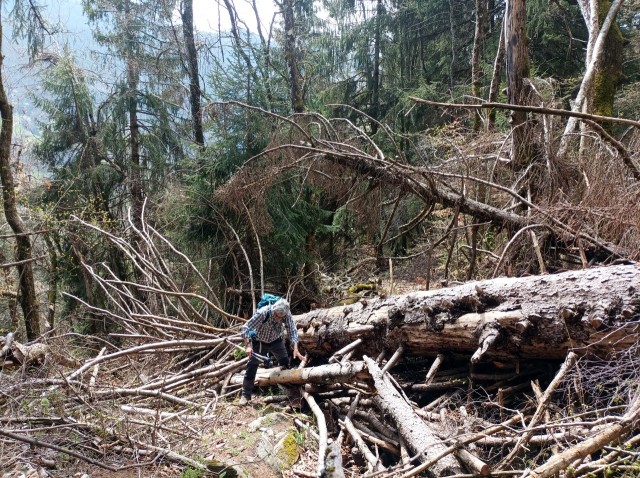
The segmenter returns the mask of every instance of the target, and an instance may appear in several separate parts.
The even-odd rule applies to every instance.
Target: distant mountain
[[[16,125],[15,135],[39,136],[38,120],[44,119],[33,103],[30,96],[42,94],[39,75],[46,74],[46,69],[50,67],[52,60],[66,50],[70,51],[81,68],[103,75],[104,66],[96,53],[104,49],[93,39],[94,25],[90,25],[84,11],[80,0],[47,0],[42,11],[43,16],[52,35],[47,37],[41,57],[31,61],[28,56],[27,40],[23,38],[14,38],[15,17],[12,13],[12,2],[2,7],[4,65],[5,85],[9,98],[13,105]],[[209,76],[217,63],[212,61],[207,62],[208,55],[219,54],[221,48],[231,44],[230,35],[221,35],[211,32],[198,32],[200,41],[219,47],[211,49],[201,58],[200,73],[205,78]],[[201,1],[199,8],[205,12],[206,16],[217,15],[210,7],[204,8]],[[222,65],[229,61],[229,55],[222,55],[221,59]]]
[[[51,64],[42,58],[31,61],[28,55],[27,40],[23,38],[15,38],[15,16],[12,12],[14,5],[10,1],[8,5],[3,5],[2,17],[3,27],[3,53],[5,57],[3,71],[7,93],[13,106],[16,126],[15,135],[38,135],[37,119],[41,117],[30,96],[41,94],[41,88],[39,84],[38,73],[46,69]],[[48,0],[43,8],[42,12],[52,36],[47,38],[43,53],[43,58],[53,58],[62,52],[66,47],[75,54],[79,62],[86,61],[89,65],[90,61],[88,53],[96,47],[88,22],[79,0]]]

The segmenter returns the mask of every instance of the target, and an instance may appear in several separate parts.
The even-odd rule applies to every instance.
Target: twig
[[[52,444],[29,437],[23,436],[4,429],[0,429],[0,435],[1,435],[14,440],[30,444],[31,446],[48,448],[60,452],[105,469],[115,472],[119,471],[122,469],[108,465],[102,461],[94,460],[83,454]]]
[[[552,395],[564,378],[567,373],[573,366],[576,362],[578,356],[573,352],[569,352],[562,366],[554,378],[545,391],[539,402],[537,409],[520,438],[509,454],[500,463],[499,468],[503,468],[509,465],[515,458],[523,446],[525,446],[528,440],[534,433],[532,429],[543,417],[548,403]]]

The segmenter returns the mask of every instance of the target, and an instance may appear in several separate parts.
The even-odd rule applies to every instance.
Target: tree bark
[[[291,105],[293,113],[302,113],[305,109],[305,104],[302,83],[302,75],[300,69],[296,40],[295,15],[294,8],[295,0],[283,0],[282,2],[278,2],[282,10],[284,21],[284,33],[285,37],[284,46],[284,54],[289,73],[289,78],[291,98]]]
[[[381,78],[380,71],[382,26],[381,26],[383,10],[382,0],[377,0],[375,27],[374,46],[372,89],[371,110],[370,116],[374,119],[371,122],[371,134],[375,135],[378,129],[378,122],[380,118],[380,96]]]
[[[314,383],[351,382],[356,379],[363,380],[369,380],[370,376],[363,362],[348,362],[346,363],[336,363],[309,368],[281,370],[277,368],[273,369],[260,370],[256,376],[255,384],[259,386],[282,384],[299,384]],[[231,384],[242,384],[242,376],[232,377]]]
[[[488,102],[496,102],[498,95],[498,91],[500,87],[501,70],[501,66],[504,59],[505,49],[505,40],[504,23],[499,34],[499,43],[494,62],[492,76],[488,98]],[[495,127],[496,113],[495,109],[490,109],[487,116],[487,130],[491,130]]]
[[[138,102],[137,98],[139,78],[140,73],[135,55],[135,40],[132,30],[134,23],[133,14],[131,10],[131,0],[124,0],[124,28],[126,39],[127,103],[130,133],[129,142],[130,149],[129,186],[133,222],[137,229],[142,229],[143,224],[144,192],[142,180],[140,150],[140,127],[138,117]]]
[[[516,105],[526,105],[528,101],[528,89],[525,84],[525,79],[529,77],[529,66],[526,29],[526,0],[507,0],[505,15],[505,42],[506,72],[508,96],[509,103]],[[531,128],[527,121],[527,116],[524,111],[512,110],[510,118],[512,133],[512,141],[511,156],[512,164],[515,170],[520,170],[528,165],[532,157],[531,144]]]
[[[187,70],[189,78],[190,104],[194,138],[194,142],[200,147],[204,147],[204,138],[202,122],[201,97],[201,90],[199,80],[199,73],[197,52],[195,44],[193,16],[193,0],[183,0],[181,13],[186,54]]]
[[[605,267],[523,278],[501,278],[470,283],[452,288],[414,292],[407,295],[312,311],[295,318],[303,348],[312,355],[328,356],[358,338],[363,340],[357,352],[373,356],[383,349],[394,350],[403,344],[407,356],[435,357],[439,353],[475,354],[476,360],[525,358],[564,359],[568,350],[605,356],[626,349],[638,340],[640,312],[640,267],[636,265],[617,265]]]
[[[11,167],[11,150],[13,123],[13,109],[6,94],[2,72],[4,57],[2,53],[2,26],[0,21],[0,114],[2,121],[0,133],[0,179],[2,186],[2,193],[4,212],[7,221],[16,238],[16,248],[15,255],[20,287],[19,301],[23,312],[26,328],[27,340],[34,340],[41,334],[39,304],[35,289],[35,280],[32,265],[32,248],[27,229],[18,212],[14,179]]]
[[[472,96],[477,99],[481,97],[480,91],[482,86],[482,67],[481,63],[484,44],[484,39],[486,34],[487,0],[476,0],[476,22],[471,64],[472,72]],[[482,125],[482,119],[478,111],[474,112],[473,129],[474,132],[479,132]]]
[[[377,393],[373,398],[374,404],[386,415],[390,416],[395,424],[399,433],[405,440],[414,453],[421,455],[421,461],[429,461],[437,457],[447,449],[441,438],[437,436],[413,410],[410,404],[408,404],[373,360],[365,357],[365,361],[371,375],[372,375]],[[429,470],[435,476],[443,476],[454,475],[462,473],[462,468],[452,455],[446,455],[434,463]]]
[[[620,81],[624,78],[623,69],[623,55],[624,39],[621,31],[616,21],[614,20],[606,36],[603,47],[604,51],[601,63],[595,74],[594,83],[593,110],[586,112],[606,116],[612,116],[614,100]],[[604,23],[608,12],[611,7],[611,2],[605,1],[600,4],[600,8],[599,23]]]

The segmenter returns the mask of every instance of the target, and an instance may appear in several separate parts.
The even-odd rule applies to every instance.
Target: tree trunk
[[[508,98],[510,104],[521,105],[528,105],[528,96],[524,78],[529,78],[529,65],[526,30],[526,0],[508,0],[506,4],[505,19],[505,43],[506,71]],[[528,124],[526,111],[512,111],[510,117],[512,132],[512,140],[511,157],[512,165],[515,170],[521,170],[529,164],[532,154],[530,132],[531,128]]]
[[[623,71],[623,54],[624,38],[617,23],[614,20],[605,38],[603,58],[595,74],[594,83],[593,110],[586,112],[605,116],[613,116],[613,104],[618,85],[624,76]],[[611,7],[611,2],[607,1],[601,1],[600,8],[599,23],[603,24]],[[609,123],[604,128],[610,128]]]
[[[204,147],[204,138],[202,122],[201,97],[201,90],[199,82],[199,73],[197,53],[194,36],[193,11],[193,0],[183,0],[181,13],[186,54],[187,70],[189,78],[190,104],[194,138],[195,143],[200,147]]]
[[[134,48],[135,40],[131,31],[134,23],[131,8],[131,0],[125,0],[124,6],[125,28],[127,43],[126,58],[127,80],[127,97],[130,135],[129,140],[130,148],[129,189],[131,197],[133,223],[138,229],[142,229],[143,223],[142,218],[143,214],[144,194],[141,170],[140,145],[140,127],[138,119],[138,102],[137,98],[139,77],[139,73]]]
[[[625,0],[614,0],[609,9],[599,30],[596,33],[594,25],[598,23],[593,21],[594,12],[588,13],[585,6],[582,7],[583,15],[590,31],[589,50],[591,54],[587,56],[587,61],[586,70],[579,90],[572,107],[572,111],[581,111],[584,102],[592,89],[596,74],[599,70],[604,52],[605,45],[616,16]],[[574,117],[570,117],[566,125],[563,137],[557,154],[560,158],[566,154],[569,140],[579,118]],[[597,35],[596,40],[592,42],[592,38]]]
[[[281,370],[277,368],[261,370],[257,373],[255,383],[256,385],[261,386],[281,384],[295,384],[300,385],[310,383],[324,384],[328,383],[347,382],[351,383],[354,379],[365,380],[370,380],[370,376],[364,362],[348,362],[344,363],[336,363],[308,368],[302,368]],[[242,384],[243,376],[239,375],[232,378],[230,384]]]
[[[328,356],[358,338],[363,340],[357,351],[374,357],[383,349],[396,350],[401,343],[407,356],[435,357],[439,353],[456,353],[469,355],[475,363],[486,358],[510,359],[517,358],[563,359],[569,349],[583,354],[590,353],[602,356],[627,348],[638,340],[638,320],[640,316],[640,268],[636,265],[618,265],[606,267],[521,278],[503,278],[474,282],[452,288],[414,292],[407,295],[327,309],[318,309],[295,318],[304,350],[314,356]]]
[[[302,113],[305,109],[305,104],[302,85],[302,77],[299,65],[298,53],[296,47],[296,35],[294,6],[295,0],[284,0],[280,3],[284,19],[284,33],[285,37],[284,46],[284,54],[289,73],[289,77],[292,111],[295,113]]]
[[[501,28],[498,48],[494,62],[492,76],[488,98],[488,102],[496,102],[498,95],[498,91],[500,87],[501,70],[501,66],[504,59],[505,49],[504,28]],[[490,109],[487,115],[487,130],[491,130],[495,126],[496,114],[496,109]]]
[[[16,250],[15,255],[20,287],[19,301],[23,312],[28,340],[34,340],[41,334],[39,304],[35,289],[35,280],[32,267],[32,250],[30,238],[27,229],[18,212],[13,174],[11,168],[11,150],[13,123],[13,108],[8,99],[4,86],[4,79],[2,75],[3,60],[2,51],[2,26],[0,22],[0,114],[2,121],[0,133],[0,179],[2,186],[2,194],[5,217],[11,229],[16,236]]]
[[[372,88],[371,111],[371,117],[374,119],[371,122],[371,134],[373,135],[377,133],[380,113],[380,60],[382,29],[381,25],[383,9],[382,0],[377,0],[375,30],[373,68]]]
[[[415,454],[421,454],[421,461],[429,461],[438,457],[447,448],[440,437],[436,435],[414,411],[410,404],[404,399],[393,385],[387,375],[384,374],[373,360],[365,358],[368,369],[373,378],[377,393],[373,398],[374,403],[386,416],[390,416],[395,424],[398,431]],[[461,474],[463,470],[452,455],[447,455],[436,461],[429,469],[430,473],[435,476],[445,476]]]
[[[476,0],[476,22],[471,64],[472,70],[472,95],[474,99],[478,99],[482,96],[480,92],[482,85],[482,69],[481,60],[486,32],[487,4],[487,0]],[[482,125],[482,119],[478,110],[474,113],[473,128],[473,132],[479,132]]]

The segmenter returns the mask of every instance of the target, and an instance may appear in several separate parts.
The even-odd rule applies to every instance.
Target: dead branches
[[[550,476],[570,467],[587,472],[595,467],[628,466],[624,446],[636,447],[639,410],[640,359],[638,340],[640,274],[635,264],[518,279],[505,278],[378,300],[361,301],[350,306],[319,310],[295,318],[310,361],[306,369],[262,369],[256,377],[258,387],[304,387],[303,397],[316,422],[304,424],[313,443],[306,449],[306,462],[295,466],[301,476],[340,476],[342,468],[353,476],[387,477],[429,475],[516,473],[538,478]],[[125,282],[106,269],[86,265],[111,302],[103,308],[87,305],[121,327],[118,345],[86,340],[94,355],[75,363],[22,362],[19,373],[1,375],[2,437],[15,451],[29,444],[116,469],[122,456],[131,465],[143,465],[155,460],[201,469],[209,466],[193,458],[201,452],[206,430],[216,429],[225,413],[237,420],[229,397],[235,397],[247,359],[237,348],[237,319],[216,314],[214,297],[187,292],[158,250],[161,240],[150,230],[142,234],[145,251],[122,246],[145,279],[142,283]],[[5,358],[16,344],[9,335],[0,348]],[[53,357],[61,338],[53,338],[45,344]],[[189,269],[181,255],[170,249],[175,260]],[[60,449],[47,447],[54,432]],[[551,446],[558,448],[555,458],[547,459]],[[544,391],[537,399],[533,381]]]

